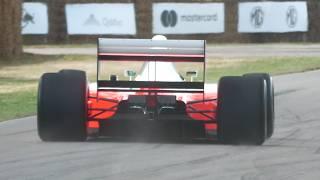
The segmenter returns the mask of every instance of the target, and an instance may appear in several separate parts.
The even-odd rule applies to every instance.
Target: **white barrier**
[[[248,33],[271,32],[277,32],[281,33],[286,32],[304,32],[308,31],[308,16],[307,5],[305,1],[293,1],[289,2],[249,2],[239,3],[238,16],[238,32],[243,33]]]
[[[192,34],[215,33],[224,33],[224,3],[153,3],[153,34]]]
[[[130,3],[110,3],[108,4],[104,3],[102,4],[67,4],[65,8],[67,21],[67,28],[68,34],[101,34],[124,35],[136,35],[136,28],[135,15],[134,4]]]
[[[27,2],[23,3],[22,11],[21,28],[22,28],[21,33],[24,34],[48,34],[48,13],[47,6],[46,4],[37,2],[37,3],[30,2]]]

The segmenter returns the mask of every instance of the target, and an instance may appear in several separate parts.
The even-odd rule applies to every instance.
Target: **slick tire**
[[[220,79],[218,87],[218,99],[217,114],[218,136],[219,141],[226,144],[241,144],[262,145],[266,138],[266,100],[267,96],[266,89],[266,82],[260,78],[254,77],[247,77],[227,76]]]
[[[40,139],[44,141],[83,141],[87,138],[86,130],[88,86],[85,72],[76,70],[63,70],[57,73],[44,73],[40,80],[38,90],[38,114],[37,118],[38,132]]]
[[[259,77],[265,80],[266,81],[267,91],[267,138],[269,138],[273,135],[274,129],[274,123],[275,119],[274,110],[274,87],[272,79],[270,75],[266,73],[250,73],[248,74],[244,74],[244,76],[248,76]]]

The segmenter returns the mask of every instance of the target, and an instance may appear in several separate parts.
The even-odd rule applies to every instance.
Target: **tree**
[[[22,1],[20,0],[0,0],[0,58],[5,57],[10,58],[19,56],[22,52],[22,46],[21,25],[21,11]]]
[[[49,21],[50,23],[49,28],[49,32],[48,37],[49,43],[64,43],[67,39],[67,30],[66,23],[65,6],[68,1],[69,0],[48,0],[48,5]]]
[[[137,28],[137,37],[140,38],[151,38],[152,36],[152,28],[151,24],[153,23],[149,23],[147,22],[152,22],[152,2],[154,1],[148,0],[136,0],[134,1],[135,5],[136,16]]]

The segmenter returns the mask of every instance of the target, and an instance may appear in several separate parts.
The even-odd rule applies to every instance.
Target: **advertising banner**
[[[136,35],[136,28],[135,15],[134,4],[130,3],[110,3],[108,4],[104,3],[102,4],[67,4],[65,9],[66,13],[67,21],[67,28],[68,34],[100,34],[123,35]]]
[[[193,34],[216,33],[224,33],[224,3],[153,3],[153,34]]]
[[[308,16],[307,5],[305,1],[292,1],[288,2],[249,2],[239,3],[238,16],[238,32],[243,33],[275,32],[283,33],[286,32],[304,32],[308,31]]]
[[[24,3],[23,4],[22,11],[21,26],[22,30],[22,34],[48,34],[48,14],[47,5],[43,3],[35,2],[36,3],[30,2],[26,2]]]

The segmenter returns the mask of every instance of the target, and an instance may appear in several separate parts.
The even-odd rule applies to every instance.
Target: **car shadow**
[[[201,144],[205,145],[205,144],[209,145],[220,144],[222,144],[217,141],[217,139],[196,139],[176,138],[160,138],[134,137],[89,137],[87,140],[87,142],[92,143],[106,143],[110,142],[115,143],[152,143],[171,144]]]

